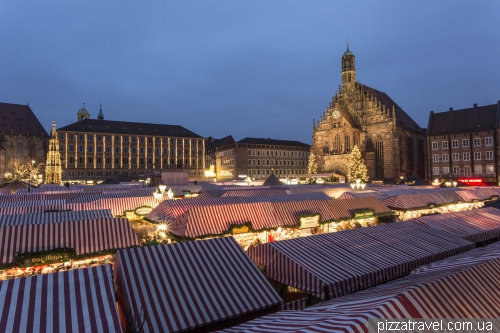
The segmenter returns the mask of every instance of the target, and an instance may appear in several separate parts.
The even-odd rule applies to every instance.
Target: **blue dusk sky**
[[[249,136],[312,142],[312,119],[319,119],[341,82],[340,65],[347,38],[356,57],[357,81],[386,93],[423,127],[427,127],[429,111],[442,112],[451,107],[457,109],[496,103],[500,98],[500,27],[500,1],[434,1],[337,1],[250,0],[204,1],[22,0],[5,0],[0,3],[0,102],[28,104],[48,131],[54,118],[59,127],[75,122],[83,101],[92,118],[97,117],[101,98],[105,119],[181,125],[205,137],[233,135],[237,140]]]

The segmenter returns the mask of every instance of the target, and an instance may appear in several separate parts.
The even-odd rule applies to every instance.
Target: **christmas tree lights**
[[[368,181],[367,168],[359,150],[358,146],[354,146],[351,153],[349,158],[348,171],[348,181],[352,183],[358,183],[363,182],[363,183]]]

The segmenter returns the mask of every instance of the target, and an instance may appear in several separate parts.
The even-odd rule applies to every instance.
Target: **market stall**
[[[387,238],[377,239],[377,232],[369,233],[382,227],[352,230],[339,233],[323,234],[277,242],[271,242],[248,250],[250,257],[257,263],[263,265],[265,274],[269,278],[286,285],[295,288],[320,299],[326,299],[340,296],[403,276],[422,263],[428,263],[435,258],[442,258],[474,248],[474,244],[457,237],[441,232],[434,234],[434,230],[429,227],[423,227],[415,222],[402,222],[383,226],[386,232],[391,235],[406,232],[414,241],[418,242],[418,246],[400,246],[407,240],[401,239],[391,242],[387,242]]]
[[[21,214],[0,216],[0,226],[24,225],[31,224],[42,224],[66,222],[78,221],[92,219],[113,218],[110,209],[105,209],[103,210],[91,210],[69,211],[42,213]]]
[[[178,332],[201,327],[207,331],[224,328],[229,318],[232,325],[269,313],[276,312],[282,301],[253,263],[232,238],[218,238],[204,241],[128,249],[118,251],[115,266],[115,280],[119,309],[135,322],[141,322],[145,319],[143,332]]]
[[[0,279],[4,279],[55,272],[59,271],[104,264],[113,262],[115,249],[138,246],[139,242],[127,219],[123,218],[104,218],[100,219],[57,223],[4,226],[0,226]]]
[[[21,333],[36,332],[46,333],[51,332],[72,332],[76,333],[85,332],[91,333],[100,332],[111,332],[122,333],[115,304],[115,296],[113,286],[113,277],[111,264],[102,266],[35,276],[19,279],[0,281],[0,331]]]

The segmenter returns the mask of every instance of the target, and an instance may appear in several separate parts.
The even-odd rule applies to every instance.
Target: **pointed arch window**
[[[336,134],[334,138],[333,147],[334,153],[338,154],[342,151],[342,147],[340,135],[338,134]]]
[[[351,149],[350,135],[349,134],[345,134],[344,142],[345,152],[346,153],[350,153]]]

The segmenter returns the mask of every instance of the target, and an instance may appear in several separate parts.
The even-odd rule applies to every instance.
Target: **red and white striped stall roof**
[[[24,225],[31,224],[47,224],[54,223],[78,221],[92,219],[113,218],[110,209],[104,210],[91,210],[69,211],[58,212],[38,213],[26,214],[10,215],[0,216],[0,226]]]
[[[500,308],[498,300],[500,296],[500,281],[497,277],[500,273],[500,259],[495,259],[474,266],[458,267],[444,271],[414,275],[393,281],[340,298],[320,303],[303,311],[284,311],[247,322],[241,325],[225,330],[227,332],[322,332],[326,333],[339,332],[365,333],[369,331],[368,318],[497,318],[500,314]]]
[[[227,237],[200,241],[180,243],[169,245],[135,248],[118,251],[115,263],[115,283],[117,287],[117,299],[124,312],[132,314],[134,318],[139,318],[142,309],[147,316],[143,332],[175,332],[187,330],[266,309],[277,309],[281,303],[280,297],[242,249],[232,237]]]
[[[463,239],[442,233],[434,234],[434,229],[423,227],[414,222],[401,222],[384,226],[387,233],[391,235],[406,231],[413,238],[413,246],[403,246],[404,239],[397,239],[393,244],[374,232],[370,233],[371,229],[375,230],[379,227],[357,229],[328,234],[324,234],[289,240],[264,244],[248,251],[251,258],[256,262],[264,266],[266,275],[270,278],[303,291],[316,297],[323,299],[340,296],[403,276],[420,265],[474,248],[474,244]]]
[[[127,218],[109,218],[101,219],[47,224],[37,224],[10,226],[4,226],[0,227],[0,263],[11,263],[16,253],[33,252],[43,251],[63,247],[74,248],[78,254],[91,253],[111,249],[123,248],[140,245],[136,235]]]
[[[116,309],[112,270],[111,265],[105,265],[94,267],[67,271],[51,274],[46,274],[23,278],[0,281],[0,331],[21,333],[36,332],[44,333],[55,332],[72,332],[76,333],[85,332],[93,333],[98,332],[122,332]]]
[[[182,217],[175,220],[175,223],[170,224],[169,231],[178,236],[193,238],[209,235],[221,235],[229,231],[231,225],[241,225],[250,222],[255,230],[259,230],[269,228],[276,228],[282,225],[281,221],[277,219],[270,203],[259,203],[232,204],[213,206],[202,206],[192,207]]]
[[[229,190],[225,192],[222,196],[223,197],[234,196],[242,197],[257,196],[267,196],[286,195],[287,193],[287,189],[285,188],[281,189],[275,188],[272,188],[268,189],[256,189],[248,190],[250,189],[240,190]]]
[[[477,248],[455,256],[442,260],[426,265],[421,266],[412,271],[410,274],[420,274],[435,271],[439,271],[446,270],[457,267],[463,267],[473,265],[484,262],[494,259],[500,258],[500,243],[496,243],[483,247]]]
[[[437,215],[425,216],[415,220],[419,222],[438,230],[442,230],[476,243],[479,242],[495,238],[500,236],[500,213],[497,209],[490,207],[477,210]]]

